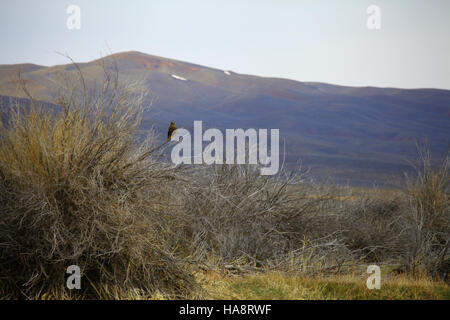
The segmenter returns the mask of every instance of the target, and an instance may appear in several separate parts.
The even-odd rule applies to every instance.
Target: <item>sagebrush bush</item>
[[[139,124],[143,107],[143,96],[136,93],[134,84],[121,87],[107,76],[100,92],[89,94],[81,85],[81,94],[77,97],[78,87],[57,97],[61,110],[49,109],[32,100],[30,105],[17,105],[14,112],[9,112],[9,122],[0,126],[0,279],[2,287],[8,288],[13,297],[38,297],[41,293],[58,288],[65,291],[66,267],[74,264],[80,266],[84,280],[79,296],[90,297],[109,297],[102,289],[109,284],[123,289],[140,288],[149,292],[156,290],[171,295],[186,295],[194,286],[192,278],[172,254],[169,247],[158,234],[156,219],[164,209],[161,205],[171,188],[160,188],[176,178],[178,170],[153,160],[148,143],[136,144],[135,131]]]
[[[227,165],[220,165],[203,172],[197,170],[194,181],[184,190],[183,199],[184,214],[189,223],[184,224],[184,235],[193,246],[198,254],[212,253],[229,262],[246,256],[252,262],[265,260],[281,254],[289,250],[288,234],[280,231],[289,220],[293,219],[304,211],[304,205],[299,194],[295,195],[287,193],[288,185],[295,183],[298,177],[278,177],[270,179],[259,175],[258,169],[251,166]],[[292,204],[295,199],[297,206]]]
[[[303,176],[305,172],[301,170],[299,174],[285,175],[284,171],[277,176],[269,178],[259,175],[258,169],[247,165],[220,165],[203,171],[197,169],[179,197],[183,199],[182,204],[183,210],[173,213],[179,216],[178,221],[185,221],[179,235],[181,243],[189,244],[192,256],[201,261],[207,261],[212,256],[220,265],[235,264],[250,264],[257,267],[290,269],[297,268],[297,271],[308,272],[332,267],[342,262],[351,260],[358,256],[359,247],[355,249],[345,244],[342,230],[330,207],[340,202],[324,197],[315,197],[318,190],[304,184]]]
[[[406,259],[406,265],[408,269],[414,272],[424,270],[433,275],[438,275],[446,279],[450,270],[449,248],[450,244],[450,166],[448,149],[441,162],[438,166],[433,166],[429,147],[427,142],[417,145],[418,155],[416,170],[417,174],[413,177],[407,177],[407,182],[406,195],[410,205],[410,210],[406,216],[406,224],[409,231],[410,240],[410,245]]]

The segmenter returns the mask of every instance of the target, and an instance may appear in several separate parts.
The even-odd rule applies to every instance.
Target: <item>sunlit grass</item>
[[[211,273],[198,275],[206,292],[204,298],[217,299],[272,300],[339,300],[343,299],[348,300],[403,300],[450,299],[450,287],[444,283],[435,281],[428,278],[412,279],[405,276],[390,277],[382,280],[381,290],[369,290],[366,286],[366,277],[345,276],[317,277],[312,278],[297,276],[288,276],[278,272],[271,272],[266,274],[238,276],[231,277],[220,273]]]

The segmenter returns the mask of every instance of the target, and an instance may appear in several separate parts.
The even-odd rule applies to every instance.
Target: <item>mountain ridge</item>
[[[369,183],[375,180],[388,181],[399,177],[408,168],[405,159],[411,159],[414,154],[414,141],[427,137],[436,156],[442,153],[450,136],[450,90],[429,88],[413,89],[344,86],[315,82],[302,82],[290,79],[254,76],[146,54],[135,51],[117,53],[79,65],[88,82],[102,75],[101,62],[109,66],[113,58],[116,62],[121,79],[125,81],[143,79],[150,92],[154,102],[151,110],[144,117],[144,130],[153,124],[161,131],[167,130],[166,125],[173,119],[180,125],[189,128],[194,120],[203,120],[206,125],[221,128],[278,128],[287,145],[286,159],[293,165],[299,160],[311,167],[314,175],[322,177],[329,175],[337,180],[363,180]],[[72,76],[76,70],[71,64],[36,68],[37,65],[27,64],[22,73],[22,79],[32,93],[40,100],[50,102],[58,81],[58,76]],[[10,65],[0,65],[0,95],[23,97],[14,80],[14,68]]]

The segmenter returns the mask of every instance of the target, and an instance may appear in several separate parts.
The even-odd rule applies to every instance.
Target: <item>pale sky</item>
[[[429,87],[450,89],[450,0],[220,0],[38,0],[0,0],[0,64],[8,64],[29,62],[44,65],[68,63],[56,51],[67,53],[80,63],[96,59],[106,53],[108,45],[113,52],[133,50],[246,74],[287,78],[302,81],[315,81],[346,85],[415,88]],[[71,3],[81,8],[81,30],[69,30],[65,24],[69,16],[65,11]],[[372,4],[381,8],[381,30],[369,30],[366,23],[369,16],[365,10]]]

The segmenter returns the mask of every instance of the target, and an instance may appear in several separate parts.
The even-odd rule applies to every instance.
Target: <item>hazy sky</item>
[[[240,0],[38,0],[0,0],[0,64],[7,64],[29,62],[44,65],[68,63],[54,51],[67,53],[80,62],[93,60],[105,54],[108,46],[115,52],[134,50],[241,73],[288,78],[303,81],[315,81],[358,86],[388,86],[408,88],[431,87],[450,89],[450,0]],[[81,30],[69,30],[65,24],[69,16],[65,11],[71,3],[81,8]],[[371,30],[366,26],[368,5],[378,5],[381,10],[381,30]]]

